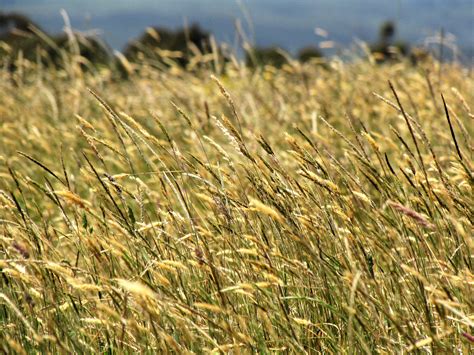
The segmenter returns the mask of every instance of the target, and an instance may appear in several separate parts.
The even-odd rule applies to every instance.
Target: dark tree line
[[[410,50],[408,45],[405,41],[396,40],[396,35],[397,29],[395,23],[390,21],[387,21],[380,26],[379,33],[379,37],[377,41],[370,46],[371,52],[377,54],[377,59],[380,61],[384,61],[396,59],[399,56],[407,56]]]
[[[183,66],[187,65],[197,50],[200,54],[205,54],[212,51],[211,34],[203,29],[197,24],[193,24],[188,28],[173,30],[161,27],[150,27],[137,39],[127,44],[123,53],[128,60],[133,62],[145,58],[151,58],[158,59],[162,56],[157,49],[168,51],[176,53],[171,53],[170,57],[175,59],[177,63]]]
[[[0,12],[0,43],[5,44],[0,47],[0,64],[7,65],[9,69],[14,70],[16,61],[20,54],[27,60],[60,67],[66,62],[65,53],[72,53],[80,55],[83,59],[81,65],[85,68],[96,67],[102,65],[112,66],[124,71],[121,61],[117,60],[108,46],[97,38],[75,33],[73,41],[65,34],[49,35],[30,19],[22,14]],[[152,61],[166,65],[172,61],[183,67],[189,64],[190,60],[197,54],[208,54],[216,50],[220,58],[225,61],[226,56],[222,48],[217,46],[213,40],[211,33],[203,29],[196,23],[187,28],[172,30],[161,27],[150,27],[138,38],[128,43],[123,52],[123,56],[130,62]],[[379,40],[370,46],[371,51],[376,54],[379,62],[395,59],[410,54],[410,49],[407,43],[395,40],[396,36],[396,28],[393,22],[385,22],[380,29]],[[288,53],[278,47],[254,47],[246,51],[245,61],[248,66],[255,67],[266,65],[280,67],[288,62]],[[319,58],[323,58],[323,53],[316,47],[310,46],[301,49],[297,54],[296,59],[303,63]]]
[[[76,33],[74,37],[74,42],[70,40],[66,34],[49,35],[30,19],[23,15],[15,13],[4,13],[0,12],[0,42],[4,44],[0,49],[0,62],[8,66],[12,71],[15,67],[15,62],[21,53],[22,57],[30,61],[40,62],[44,65],[51,66],[61,66],[63,59],[64,50],[72,52],[77,52],[84,60],[84,65],[93,64],[108,64],[111,59],[111,52],[107,45],[98,39],[93,37],[87,37]]]

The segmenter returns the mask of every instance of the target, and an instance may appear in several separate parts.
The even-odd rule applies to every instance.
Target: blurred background
[[[474,0],[267,0],[67,0],[0,0],[0,11],[7,13],[15,12],[26,15],[43,30],[49,33],[60,33],[64,27],[64,20],[60,13],[63,8],[70,18],[73,29],[97,34],[113,49],[123,51],[132,39],[139,38],[147,26],[157,26],[175,30],[188,24],[197,23],[205,30],[213,34],[218,41],[236,45],[236,23],[239,22],[251,45],[266,47],[278,46],[294,54],[300,48],[310,45],[318,46],[326,54],[337,48],[346,47],[356,40],[362,40],[372,44],[380,39],[381,25],[390,20],[396,26],[395,38],[412,45],[434,45],[442,30],[445,44],[457,46],[463,55],[464,61],[472,62],[474,51]]]

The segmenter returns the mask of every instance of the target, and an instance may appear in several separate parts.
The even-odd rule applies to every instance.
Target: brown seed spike
[[[29,252],[25,246],[21,244],[16,241],[13,241],[12,246],[17,252],[21,254],[23,258],[27,259],[30,257],[30,253]]]

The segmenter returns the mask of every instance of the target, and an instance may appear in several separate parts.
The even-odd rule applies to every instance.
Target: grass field
[[[16,73],[0,71],[0,350],[9,353],[274,353],[471,353],[474,344],[473,175],[472,152],[474,80],[472,70],[429,60],[415,67],[405,62],[377,65],[370,60],[357,60],[350,64],[335,59],[324,65],[290,63],[281,69],[267,67],[254,71],[232,62],[223,67],[198,57],[187,71],[176,66],[161,70],[150,63],[137,66],[128,80],[116,80],[108,69],[84,72],[74,56],[62,70],[41,68],[32,63],[19,63]]]

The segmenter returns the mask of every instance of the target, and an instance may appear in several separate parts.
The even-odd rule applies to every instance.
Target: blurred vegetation
[[[288,59],[292,59],[291,55],[282,48],[275,46],[269,47],[253,47],[246,52],[245,63],[251,67],[270,65],[279,68],[288,63]],[[318,58],[320,63],[323,57],[324,59],[324,55],[316,46],[308,46],[299,50],[296,56],[297,60],[302,63],[306,63]]]
[[[211,33],[195,24],[185,28],[179,28],[174,30],[162,27],[149,27],[136,39],[128,43],[122,53],[113,54],[111,49],[100,38],[85,35],[79,32],[59,34],[48,34],[29,18],[21,14],[0,12],[0,64],[13,72],[18,66],[18,61],[26,59],[46,66],[63,67],[68,54],[74,54],[82,68],[95,69],[102,67],[110,68],[122,79],[128,77],[138,63],[147,63],[154,66],[172,66],[176,64],[191,70],[197,62],[190,59],[201,57],[200,62],[213,62],[215,66],[222,67],[223,63],[230,60],[231,56],[222,45],[217,44]],[[377,63],[408,59],[414,64],[429,57],[430,53],[420,48],[411,48],[407,42],[397,39],[397,28],[394,22],[388,21],[381,24],[378,40],[369,46],[371,54]],[[294,59],[302,63],[324,63],[324,53],[315,46],[308,46],[299,50],[294,58],[283,49],[276,46],[266,47],[253,46],[246,50],[244,61],[247,66],[254,68],[270,65],[279,68]]]
[[[298,60],[303,63],[309,62],[315,59],[320,59],[324,57],[324,55],[321,51],[321,50],[314,46],[308,46],[299,50],[297,56]]]
[[[181,28],[176,30],[172,30],[162,27],[149,27],[138,39],[131,42],[127,45],[123,53],[128,60],[134,62],[144,58],[161,60],[165,57],[173,59],[182,66],[189,64],[190,58],[197,55],[211,53],[213,47],[212,42],[211,33],[202,29],[198,24],[194,24],[187,28]]]
[[[71,36],[66,34],[50,35],[43,30],[29,18],[23,15],[16,13],[0,13],[0,57],[2,65],[6,66],[10,70],[14,70],[17,66],[16,62],[20,59],[25,59],[45,65],[59,67],[64,66],[64,51],[78,55],[81,60],[80,65],[84,68],[88,68],[95,67],[99,65],[108,65],[112,63],[112,56],[110,48],[102,41],[95,37],[91,36],[87,36],[80,33],[75,33]]]
[[[379,30],[379,39],[374,43],[370,47],[371,51],[375,56],[376,60],[379,62],[383,62],[388,60],[392,60],[391,61],[400,59],[400,57],[406,57],[410,52],[410,47],[408,43],[404,41],[396,39],[397,29],[395,22],[387,21],[382,23]]]
[[[287,57],[283,49],[275,46],[271,47],[256,47],[249,49],[246,53],[245,62],[247,66],[253,67],[266,65],[270,65],[279,68],[288,62]]]

